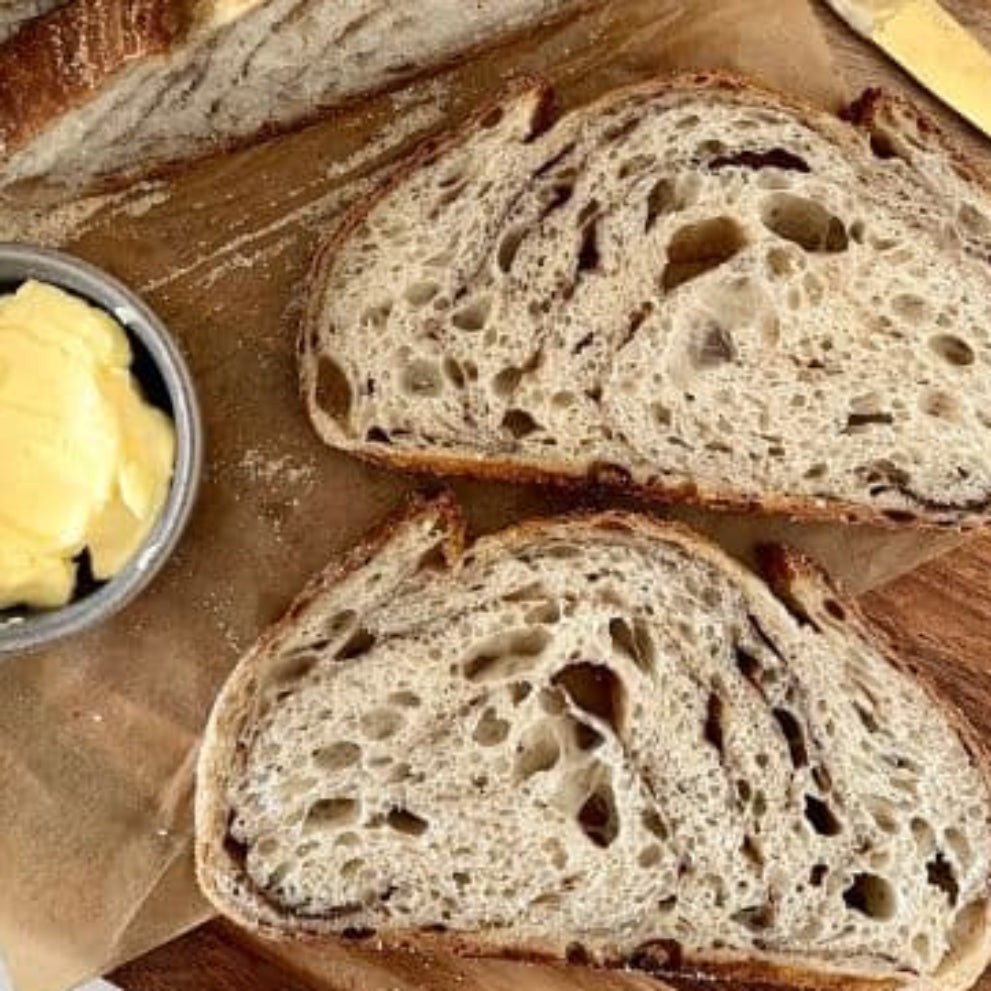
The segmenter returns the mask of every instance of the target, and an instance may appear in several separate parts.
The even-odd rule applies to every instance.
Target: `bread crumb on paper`
[[[120,208],[120,212],[132,218],[141,218],[155,208],[169,202],[171,198],[171,193],[166,183],[162,181],[144,182],[128,191],[135,197],[126,199]]]

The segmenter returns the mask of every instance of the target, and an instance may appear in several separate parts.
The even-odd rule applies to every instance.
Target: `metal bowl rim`
[[[66,253],[39,246],[0,242],[0,282],[23,282],[32,277],[66,289],[108,312],[139,340],[158,368],[169,394],[176,437],[176,455],[169,495],[154,525],[138,552],[119,573],[95,591],[61,608],[0,622],[0,657],[35,650],[94,627],[119,612],[147,586],[173,552],[191,516],[202,475],[204,448],[202,419],[192,377],[180,350],[163,322],[145,302],[119,280],[91,264]]]

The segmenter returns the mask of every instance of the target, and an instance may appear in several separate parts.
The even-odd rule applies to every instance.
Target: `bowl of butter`
[[[29,651],[90,628],[119,611],[151,581],[173,550],[189,518],[197,492],[202,464],[202,427],[191,377],[179,350],[160,320],[135,294],[109,275],[71,255],[27,245],[0,244],[0,656]]]

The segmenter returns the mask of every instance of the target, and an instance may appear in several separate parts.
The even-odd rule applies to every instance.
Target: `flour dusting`
[[[317,471],[316,466],[311,462],[303,462],[287,454],[278,456],[267,456],[260,449],[254,448],[246,451],[237,465],[252,483],[260,483],[292,489],[307,488],[315,482]]]

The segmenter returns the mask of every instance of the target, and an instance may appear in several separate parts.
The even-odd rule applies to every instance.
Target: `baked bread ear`
[[[666,80],[618,92],[547,125],[547,88],[536,85],[501,101],[464,130],[417,156],[382,192],[361,203],[326,242],[313,267],[300,341],[302,389],[315,427],[330,445],[385,464],[431,472],[612,484],[656,497],[880,524],[967,527],[987,522],[991,507],[991,197],[976,172],[945,147],[932,125],[906,106],[874,94],[858,110],[861,128],[737,80],[706,74]]]
[[[389,87],[521,31],[595,6],[603,0],[426,0],[398,4],[383,0],[68,0],[58,9],[25,25],[0,46],[0,186],[34,180],[74,186],[119,182],[296,126],[361,95]]]
[[[197,871],[203,890],[220,912],[267,934],[373,935],[388,945],[436,945],[471,954],[553,957],[667,973],[697,973],[815,988],[966,988],[989,960],[990,793],[985,757],[959,717],[874,641],[854,608],[804,559],[777,549],[765,554],[777,592],[693,532],[641,516],[613,513],[534,521],[466,545],[456,506],[442,499],[415,509],[330,567],[241,661],[215,704],[201,752],[196,795]]]

